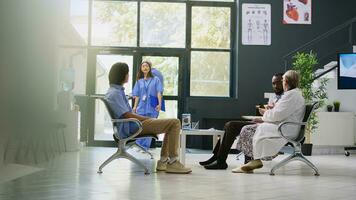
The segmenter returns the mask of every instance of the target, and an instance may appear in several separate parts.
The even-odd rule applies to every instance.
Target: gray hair
[[[285,72],[283,76],[289,87],[288,89],[290,90],[299,87],[299,77],[300,77],[298,72],[294,70],[287,70],[289,71]]]

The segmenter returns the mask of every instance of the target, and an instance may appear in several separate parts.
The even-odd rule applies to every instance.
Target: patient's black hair
[[[112,84],[122,85],[124,83],[127,73],[128,75],[129,69],[129,68],[127,64],[126,63],[118,62],[119,63],[115,63],[111,68],[109,74],[109,83]]]

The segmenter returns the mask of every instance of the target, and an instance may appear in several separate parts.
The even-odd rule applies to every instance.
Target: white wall
[[[340,109],[341,112],[353,112],[356,116],[356,90],[338,90],[337,87],[337,78],[330,78],[328,83],[327,86],[328,99],[327,103],[332,105],[332,102],[336,100],[341,102]],[[356,127],[354,127],[354,133],[356,139]],[[356,120],[354,117],[355,122],[356,124]]]

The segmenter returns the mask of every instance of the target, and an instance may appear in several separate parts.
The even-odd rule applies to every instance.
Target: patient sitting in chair
[[[281,136],[278,131],[278,123],[285,121],[295,121],[297,122],[302,121],[305,110],[305,101],[300,90],[298,89],[299,81],[299,74],[293,70],[288,70],[283,76],[283,85],[284,93],[280,100],[276,103],[274,107],[270,109],[261,109],[262,118],[257,118],[253,121],[257,122],[257,125],[247,125],[241,130],[240,139],[236,147],[243,152],[247,157],[251,157],[251,161],[231,171],[235,173],[252,173],[254,169],[262,168],[263,166],[261,159],[268,158],[273,158],[288,141]],[[286,128],[291,135],[291,137],[299,135],[298,134],[300,127],[292,127],[294,126]]]
[[[220,139],[214,148],[212,157],[205,161],[199,162],[200,165],[204,166],[205,169],[212,170],[219,170],[226,169],[228,166],[226,162],[229,152],[233,143],[236,138],[240,133],[243,127],[250,125],[247,127],[252,127],[257,126],[256,123],[249,121],[243,121],[230,121],[225,124],[224,128],[225,132],[222,140],[220,145]],[[272,80],[272,86],[275,94],[272,96],[270,98],[267,105],[263,106],[269,109],[273,108],[275,104],[279,101],[283,93],[282,79],[283,73],[278,73],[273,75]],[[252,158],[245,154],[245,163],[248,163]]]
[[[111,68],[109,75],[109,79],[110,87],[105,97],[113,110],[115,117],[119,119],[134,118],[142,122],[142,127],[143,129],[140,135],[160,134],[165,133],[161,151],[161,157],[157,164],[156,171],[164,171],[168,173],[173,173],[186,174],[191,172],[192,170],[180,163],[178,158],[179,138],[181,127],[179,119],[156,119],[150,118],[133,113],[125,94],[123,85],[128,82],[129,76],[129,66],[125,63],[116,63]],[[127,136],[133,134],[132,130],[139,129],[133,124],[123,123],[120,127],[120,133]]]

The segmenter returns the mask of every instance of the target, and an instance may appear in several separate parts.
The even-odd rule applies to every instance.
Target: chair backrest
[[[316,108],[318,104],[318,102],[315,102],[311,104],[307,104],[305,107],[305,113],[303,118],[303,122],[308,122],[311,116],[311,115]],[[303,140],[305,133],[306,125],[302,125],[298,136],[295,140],[295,141],[299,142]]]
[[[113,111],[110,106],[108,102],[104,97],[100,97],[99,99],[103,102],[111,118],[111,119],[115,119],[115,116]]]
[[[110,119],[115,119],[116,117],[115,118],[114,112],[111,108],[108,101],[103,97],[98,97],[98,99],[100,99],[104,104],[108,112],[110,117],[112,118]],[[114,136],[113,136],[115,141],[118,142],[118,132],[119,122],[112,122],[114,134]]]

